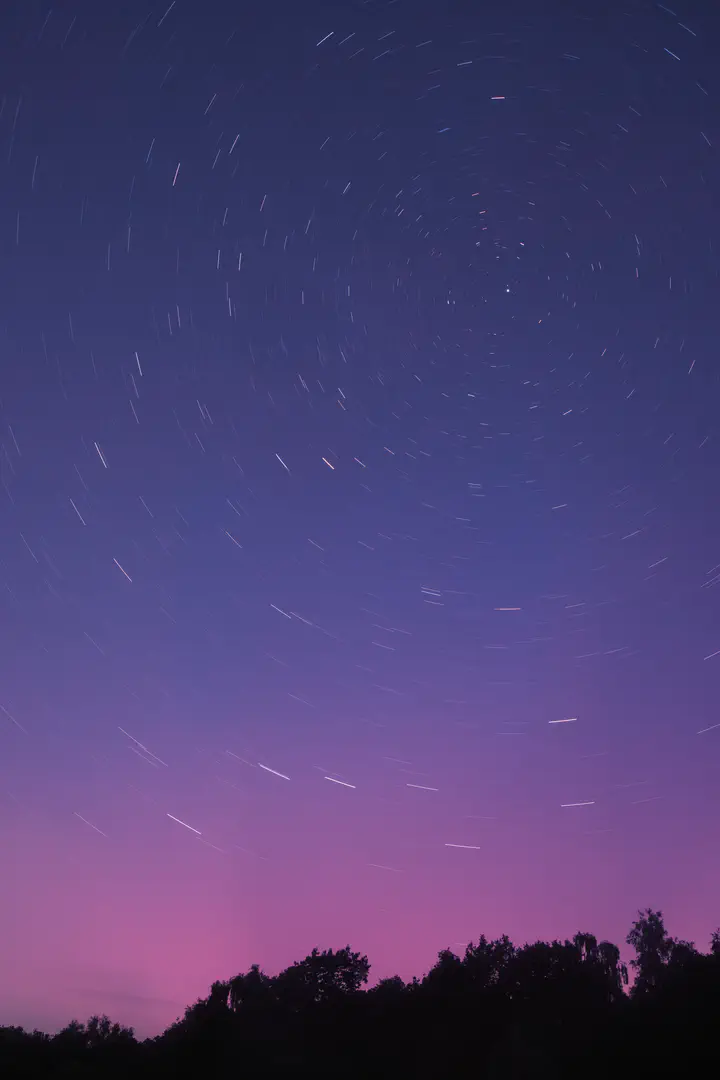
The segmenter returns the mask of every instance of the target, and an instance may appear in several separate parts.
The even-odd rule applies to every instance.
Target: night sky
[[[369,954],[374,976],[423,974],[439,949],[506,932],[518,942],[588,930],[621,943],[639,906],[662,907],[670,931],[705,946],[718,919],[720,556],[718,364],[719,20],[636,0],[522,3],[177,0],[173,3],[6,0],[0,21],[0,1022],[53,1029],[97,1011],[156,1034],[211,984],[258,963],[271,974],[317,947],[351,946]]]

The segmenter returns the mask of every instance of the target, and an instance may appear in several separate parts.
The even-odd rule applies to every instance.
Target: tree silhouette
[[[124,1027],[117,1023],[112,1023],[106,1015],[101,1016],[95,1015],[89,1019],[85,1028],[85,1039],[88,1049],[126,1046],[134,1042],[134,1029]]]
[[[635,996],[649,993],[658,987],[662,978],[664,967],[669,962],[675,943],[665,928],[662,912],[649,909],[640,910],[625,941],[635,949],[636,957],[630,962],[638,974],[632,991]]]
[[[229,998],[230,1006],[236,1013],[241,1009],[256,1009],[260,1007],[267,1007],[273,999],[273,980],[262,972],[258,965],[252,965],[249,971],[245,974],[239,974],[229,981]]]
[[[334,999],[337,995],[357,992],[367,980],[370,966],[367,958],[351,951],[350,946],[335,952],[331,949],[320,952],[316,947],[304,960],[295,963],[276,977],[273,981],[275,994],[280,1001],[294,1007],[301,1007],[308,1004],[325,1002]]]
[[[468,944],[462,957],[445,948],[423,979],[384,978],[368,990],[369,964],[367,957],[346,947],[313,952],[276,975],[267,975],[257,965],[229,980],[218,981],[158,1038],[137,1042],[132,1030],[96,1014],[84,1024],[74,1020],[53,1037],[15,1027],[0,1028],[0,1075],[3,1080],[124,1080],[227,1079],[236,1076],[335,1078],[393,1080],[404,1076],[523,1080],[552,1076],[553,1080],[605,1080],[622,1066],[622,1075],[652,1077],[704,1075],[717,1041],[717,1017],[720,1013],[720,931],[714,931],[707,954],[667,933],[661,912],[650,908],[640,911],[626,939],[634,950],[635,985],[627,995],[628,973],[616,945],[583,931],[566,940],[534,941],[517,947],[506,937]]]
[[[381,979],[369,992],[375,1000],[385,1003],[398,1002],[404,999],[407,992],[408,988],[402,979],[398,975]]]
[[[609,941],[602,941],[597,947],[597,963],[603,975],[608,990],[610,1002],[614,1004],[622,1000],[624,989],[628,984],[629,978],[627,966],[622,962],[619,947]]]
[[[507,971],[516,951],[509,939],[506,935],[494,941],[488,941],[483,934],[476,944],[471,943],[467,945],[463,963],[469,975],[471,984],[475,992],[486,990],[491,987],[500,985],[503,973]]]

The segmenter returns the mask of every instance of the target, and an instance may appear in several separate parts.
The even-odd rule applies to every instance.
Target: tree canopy
[[[232,1077],[410,1077],[537,1078],[700,1075],[705,1072],[715,1046],[720,995],[720,931],[713,932],[708,953],[668,934],[661,910],[640,910],[625,940],[633,948],[632,982],[617,945],[580,931],[571,939],[514,944],[506,937],[467,944],[463,956],[444,948],[428,973],[407,983],[397,975],[369,986],[369,958],[349,948],[317,950],[273,976],[254,965],[230,979],[217,981],[163,1034],[139,1043],[132,1031],[101,1015],[83,1023],[74,1020],[54,1036],[15,1027],[0,1028],[0,1075],[4,1078],[109,1078]]]

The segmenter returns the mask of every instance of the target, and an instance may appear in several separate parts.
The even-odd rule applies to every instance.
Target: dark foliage
[[[506,937],[469,944],[462,958],[445,949],[425,978],[407,983],[394,976],[367,990],[369,960],[347,948],[313,953],[274,977],[254,967],[226,982],[218,982],[160,1037],[138,1043],[132,1031],[95,1015],[85,1025],[74,1021],[55,1036],[0,1027],[0,1076],[8,1080],[19,1078],[148,1078],[195,1077],[207,1080],[251,1077],[376,1078],[480,1078],[510,1080],[545,1078],[667,1077],[705,1075],[713,1067],[720,1009],[720,931],[714,932],[708,954],[668,935],[660,911],[640,911],[626,939],[635,951],[632,989],[617,946],[581,932],[571,940],[515,945]]]

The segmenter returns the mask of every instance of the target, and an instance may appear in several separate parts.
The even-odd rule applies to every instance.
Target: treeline
[[[717,1070],[720,1023],[720,931],[713,934],[707,954],[667,933],[661,911],[640,911],[626,939],[634,952],[632,981],[615,945],[580,932],[571,940],[515,945],[506,937],[469,944],[462,958],[446,949],[426,976],[406,983],[398,977],[384,979],[368,990],[369,961],[349,948],[314,952],[276,976],[267,976],[256,966],[228,981],[214,983],[208,995],[187,1008],[183,1017],[157,1038],[137,1042],[132,1031],[97,1015],[84,1024],[74,1021],[56,1036],[10,1027],[0,1028],[0,1077],[96,1080],[186,1077],[201,1080],[240,1078],[466,1078],[494,1080],[681,1077],[713,1075]]]

